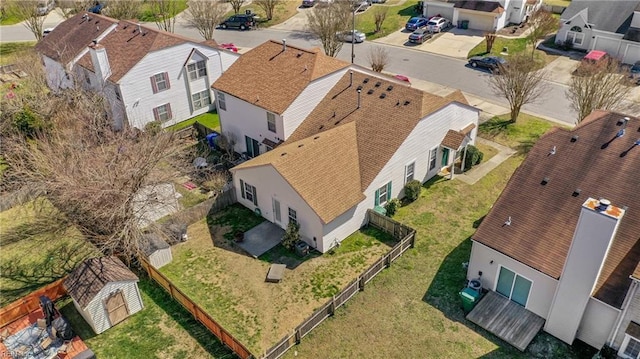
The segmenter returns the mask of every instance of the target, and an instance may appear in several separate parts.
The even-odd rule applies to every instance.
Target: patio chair
[[[0,342],[4,342],[10,335],[9,329],[8,328],[4,328],[0,333]]]
[[[45,351],[50,347],[53,342],[53,341],[51,338],[47,337],[40,343],[40,347],[42,351]]]

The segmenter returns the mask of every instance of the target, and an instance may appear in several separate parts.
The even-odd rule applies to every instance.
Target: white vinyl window
[[[288,210],[288,214],[289,222],[298,223],[297,220],[297,214],[296,210],[293,209],[289,207]]]
[[[276,127],[275,114],[268,112],[267,113],[267,118],[268,130],[275,133],[276,131]]]
[[[204,91],[197,93],[193,94],[192,97],[192,101],[194,109],[195,110],[197,110],[205,107],[211,104],[210,96],[209,94],[209,90],[204,90]]]
[[[240,180],[241,193],[242,197],[242,198],[246,199],[251,202],[255,205],[257,206],[257,191],[255,187],[247,183],[242,180]]]
[[[200,61],[198,61],[198,62],[187,65],[187,68],[190,80],[195,80],[202,77],[206,76],[207,74],[206,64],[204,60]]]
[[[155,120],[163,122],[168,120],[172,118],[170,104],[165,104],[154,108],[154,116]]]
[[[582,32],[582,28],[579,26],[573,26],[569,31],[567,34],[566,39],[571,41],[574,45],[583,45],[584,35]]]
[[[429,171],[430,171],[436,168],[437,160],[437,152],[438,148],[437,147],[430,150],[429,159]]]
[[[405,167],[405,184],[413,180],[414,178],[415,162],[412,162]]]
[[[628,359],[638,359],[640,356],[640,343],[637,339],[626,334],[623,342],[623,346],[621,346],[621,349],[618,354],[622,357]]]
[[[226,110],[226,105],[225,96],[223,93],[219,92],[217,93],[218,105],[219,109],[227,111]]]
[[[154,75],[155,87],[156,91],[153,92],[155,92],[162,91],[168,89],[168,85],[165,74],[162,73]]]

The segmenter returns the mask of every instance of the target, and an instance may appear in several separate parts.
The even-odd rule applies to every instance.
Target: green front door
[[[443,148],[442,157],[442,166],[444,167],[448,165],[449,148]]]

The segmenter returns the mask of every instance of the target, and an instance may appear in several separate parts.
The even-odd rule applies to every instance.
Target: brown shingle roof
[[[82,308],[86,307],[102,289],[107,284],[112,282],[138,280],[138,277],[132,272],[116,257],[102,257],[98,258],[92,258],[85,261],[68,276],[63,285],[72,298],[75,299]]]
[[[615,307],[620,308],[631,281],[630,277],[636,270],[640,256],[640,210],[640,146],[634,145],[640,131],[640,121],[637,117],[629,120],[625,136],[615,138],[621,127],[619,120],[626,115],[596,110],[573,130],[556,129],[541,137],[528,154],[526,159],[514,173],[505,189],[474,235],[473,239],[509,256],[551,277],[559,278],[571,243],[582,203],[589,197],[609,199],[616,207],[629,206],[628,210],[621,221],[592,295],[596,298]],[[512,221],[511,226],[503,226],[504,222],[511,215]],[[550,180],[545,186],[540,183],[546,176]],[[555,145],[557,153],[549,155]],[[580,194],[574,194],[575,189],[580,189]],[[572,141],[573,136],[578,136],[576,141]]]
[[[448,131],[441,143],[441,145],[454,150],[458,150],[462,144],[464,140],[465,136],[465,134],[460,131],[448,130]]]
[[[327,56],[318,51],[311,51],[287,45],[284,52],[282,42],[268,41],[240,56],[212,86],[214,88],[275,113],[282,114],[311,81],[349,66],[346,62]]]
[[[356,122],[357,140],[361,181],[361,192],[366,189],[420,120],[429,114],[454,101],[394,82],[357,71],[353,71],[353,83],[350,87],[350,74],[346,73],[328,94],[293,133],[287,141],[296,141],[339,126],[346,123]],[[357,86],[362,86],[360,98],[361,108],[357,108],[358,101]],[[333,153],[340,153],[340,149],[334,149]],[[385,98],[379,98],[384,92]],[[371,89],[374,93],[368,94]]]
[[[98,43],[105,47],[112,73],[108,80],[113,82],[117,82],[128,72],[146,55],[151,52],[177,45],[194,41],[185,37],[144,26],[140,26],[142,32],[138,31],[138,24],[133,22],[121,20],[118,24],[115,30],[111,32]],[[79,60],[78,64],[88,69],[94,70],[90,55],[88,53]]]
[[[78,55],[95,39],[105,31],[108,27],[117,22],[117,20],[95,14],[89,14],[81,12],[56,26],[54,30],[41,40],[35,47],[36,51],[65,65]]]
[[[243,163],[233,168],[234,172],[240,169],[259,166],[272,165],[292,187],[316,213],[324,223],[328,223],[364,199],[360,186],[360,181],[358,157],[358,149],[356,145],[356,123],[350,123],[302,140],[286,143],[249,161]],[[340,155],[336,156],[335,148],[340,148]]]

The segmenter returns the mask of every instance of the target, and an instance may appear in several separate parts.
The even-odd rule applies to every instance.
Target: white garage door
[[[454,8],[452,7],[440,6],[433,4],[426,4],[426,17],[430,17],[438,15],[447,19],[452,20],[453,18],[453,14]]]
[[[626,53],[623,58],[623,63],[632,64],[633,64],[637,61],[640,61],[640,46],[631,44],[628,44],[627,47]]]
[[[458,17],[458,21],[467,20],[469,21],[468,29],[473,29],[487,31],[494,31],[494,22],[495,18],[492,16],[476,15],[478,14],[467,13],[460,11]]]
[[[616,39],[609,38],[597,36],[594,40],[594,49],[604,51],[610,55],[614,57],[618,57],[618,53],[620,48],[620,40]]]

